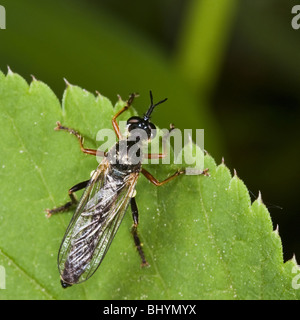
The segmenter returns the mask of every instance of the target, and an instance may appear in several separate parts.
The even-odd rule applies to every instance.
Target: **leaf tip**
[[[257,198],[257,200],[259,204],[263,204],[261,193],[260,190]]]
[[[13,73],[10,67],[7,65],[7,75],[13,75]]]
[[[294,253],[291,260],[295,265],[298,265],[298,262],[297,262],[295,253]]]
[[[72,86],[69,81],[65,78],[63,78],[63,79],[65,83],[67,88]]]
[[[31,77],[33,82],[38,80],[36,78],[35,76],[31,74]]]
[[[276,228],[274,231],[275,234],[279,236],[279,226],[277,223]]]
[[[234,170],[234,177],[238,178],[237,172],[236,169],[232,169]]]

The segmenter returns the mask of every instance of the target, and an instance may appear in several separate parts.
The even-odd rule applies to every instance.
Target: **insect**
[[[127,127],[128,135],[124,137],[121,133],[116,119],[131,106],[137,94],[131,94],[124,107],[112,117],[112,125],[118,140],[114,146],[107,152],[85,148],[83,144],[83,138],[80,133],[57,122],[56,130],[63,130],[75,136],[78,140],[82,151],[87,154],[104,157],[89,180],[77,184],[68,190],[70,201],[64,205],[51,210],[47,209],[48,216],[58,212],[66,211],[74,205],[78,205],[63,238],[58,255],[58,267],[63,288],[85,281],[92,276],[101,263],[119,227],[128,206],[131,206],[133,225],[131,230],[136,248],[140,256],[142,266],[148,266],[137,231],[139,220],[138,210],[135,198],[135,189],[138,178],[141,173],[156,186],[161,186],[178,176],[185,173],[185,170],[179,170],[164,180],[159,181],[143,168],[141,162],[134,162],[130,152],[121,155],[120,150],[121,141],[126,143],[126,152],[132,147],[131,134],[134,129],[140,129],[144,134],[139,138],[141,143],[154,138],[155,126],[150,120],[151,115],[155,107],[167,100],[162,100],[155,104],[153,102],[153,97],[150,90],[150,106],[143,117],[133,116],[127,120]],[[154,158],[163,158],[165,153],[154,154],[146,153],[142,156],[149,159]],[[79,202],[75,199],[74,192],[86,188]]]

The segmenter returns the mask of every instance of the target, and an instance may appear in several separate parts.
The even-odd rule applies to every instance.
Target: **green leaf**
[[[5,268],[5,290],[0,290],[0,299],[298,299],[300,295],[296,288],[299,270],[294,259],[283,264],[282,247],[278,231],[273,229],[269,213],[260,197],[252,204],[246,187],[236,174],[232,177],[230,171],[223,163],[218,166],[210,155],[204,155],[204,166],[209,169],[210,176],[182,176],[159,188],[155,187],[141,175],[139,180],[136,197],[140,214],[139,232],[150,267],[140,269],[140,259],[135,249],[130,230],[132,222],[130,211],[126,216],[102,264],[93,277],[83,284],[73,286],[65,290],[61,288],[56,263],[56,258],[59,246],[73,212],[54,215],[50,219],[46,218],[45,209],[61,205],[68,201],[67,190],[78,182],[86,180],[97,165],[96,159],[81,152],[75,138],[66,133],[53,130],[57,121],[78,130],[84,135],[87,147],[94,148],[99,145],[95,142],[97,131],[102,128],[111,128],[111,117],[123,105],[120,100],[114,108],[108,99],[100,95],[95,96],[77,86],[67,85],[62,101],[62,106],[49,87],[40,81],[34,80],[29,85],[18,75],[9,71],[6,76],[0,72],[0,146],[1,150],[0,165],[0,191],[1,199],[0,226],[0,265]],[[157,178],[162,179],[177,169],[175,165],[152,165],[144,166]],[[128,112],[122,119],[126,118],[135,111]],[[195,148],[189,144],[184,151]]]

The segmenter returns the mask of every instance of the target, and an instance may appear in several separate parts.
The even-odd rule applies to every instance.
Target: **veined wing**
[[[112,175],[109,165],[104,161],[99,166],[91,178],[89,184],[84,192],[74,215],[68,227],[60,248],[58,258],[58,267],[63,281],[69,284],[79,283],[88,279],[97,269],[105,255],[110,245],[123,218],[134,190],[139,173],[131,173],[122,178],[117,179]]]

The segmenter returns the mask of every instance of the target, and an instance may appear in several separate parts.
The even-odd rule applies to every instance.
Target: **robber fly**
[[[117,118],[131,106],[136,95],[131,94],[126,104],[112,119],[112,124],[118,140],[113,148],[106,152],[85,148],[83,144],[83,138],[80,133],[57,122],[56,130],[63,130],[75,135],[79,142],[81,150],[85,153],[96,156],[103,156],[103,159],[89,180],[79,183],[68,190],[71,201],[60,207],[47,211],[49,216],[55,213],[65,211],[74,205],[77,207],[64,236],[58,254],[58,267],[63,288],[83,282],[92,276],[101,263],[119,227],[127,208],[130,203],[133,219],[132,233],[135,245],[140,256],[142,266],[148,266],[137,231],[139,217],[135,197],[135,188],[140,172],[156,186],[160,186],[185,172],[184,170],[179,170],[164,180],[160,182],[142,167],[141,161],[134,164],[130,152],[124,162],[124,155],[120,156],[119,150],[120,142],[127,141],[127,152],[133,143],[129,138],[133,129],[140,129],[147,135],[142,135],[147,141],[153,139],[155,125],[150,122],[150,117],[155,107],[167,100],[167,98],[155,104],[153,102],[153,97],[150,90],[151,105],[143,117],[133,116],[127,120],[127,127],[128,135],[124,138],[117,123]],[[164,157],[166,153],[150,154],[146,153],[142,156],[149,159],[154,158],[158,159]],[[86,188],[79,202],[75,199],[74,192]]]

